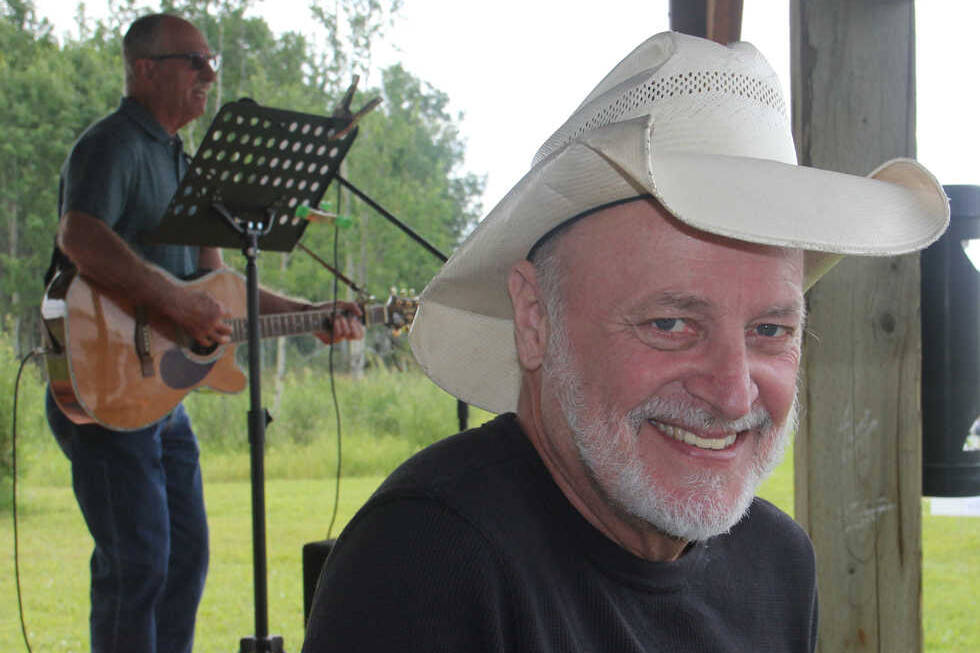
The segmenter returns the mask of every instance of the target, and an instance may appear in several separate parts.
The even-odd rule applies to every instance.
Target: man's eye
[[[755,326],[755,330],[756,334],[761,336],[770,338],[788,335],[789,331],[789,328],[784,326],[766,323]]]
[[[632,329],[638,340],[649,347],[659,350],[668,351],[682,350],[693,346],[698,338],[698,326],[696,321],[683,318],[645,318],[634,323]]]
[[[678,318],[661,318],[652,320],[653,325],[659,330],[665,332],[679,333],[683,331],[685,324],[683,320]]]

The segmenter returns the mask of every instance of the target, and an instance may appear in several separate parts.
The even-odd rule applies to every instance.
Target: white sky
[[[375,57],[376,65],[401,61],[410,72],[450,95],[452,113],[464,112],[461,130],[467,144],[466,170],[488,176],[483,211],[488,211],[527,170],[538,146],[558,127],[604,74],[644,38],[668,28],[668,0],[607,0],[592,6],[561,0],[455,0],[406,0],[399,18]],[[917,124],[918,158],[944,183],[980,183],[971,155],[980,150],[980,134],[974,125],[978,95],[974,55],[970,56],[980,13],[980,3],[973,0],[920,0],[916,2],[917,36]],[[744,0],[742,38],[757,45],[783,79],[784,93],[789,93],[788,0]],[[293,30],[310,32],[309,0],[259,0],[252,13],[263,15],[274,31]],[[58,33],[72,29],[76,0],[34,0],[40,14],[54,21]],[[104,0],[87,0],[87,10],[92,16],[105,12]],[[370,184],[365,180],[361,185],[370,194]],[[412,216],[398,216],[410,224]]]

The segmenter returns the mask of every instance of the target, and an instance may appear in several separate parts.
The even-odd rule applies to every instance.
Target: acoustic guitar
[[[48,377],[58,407],[76,424],[97,423],[116,431],[138,430],[165,416],[192,390],[202,387],[233,394],[245,389],[247,378],[234,359],[237,345],[247,340],[246,282],[243,276],[225,267],[191,281],[176,281],[199,290],[205,290],[221,302],[231,316],[225,320],[232,330],[230,343],[206,348],[195,342],[167,318],[141,307],[116,294],[105,291],[74,272],[60,273],[49,285],[41,305]],[[259,318],[260,338],[328,331],[333,309],[264,315]],[[380,324],[400,330],[412,322],[418,302],[393,295],[385,305],[361,305],[365,326]]]

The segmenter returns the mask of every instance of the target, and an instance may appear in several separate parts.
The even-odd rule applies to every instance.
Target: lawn
[[[21,580],[25,606],[25,619],[34,652],[87,652],[88,569],[91,541],[68,486],[22,487],[19,498],[20,518]],[[217,481],[206,486],[212,541],[211,568],[199,615],[196,650],[206,653],[239,651],[239,639],[255,633],[250,483]],[[303,626],[303,597],[301,551],[304,543],[325,539],[333,501],[333,485],[330,481],[276,480],[266,483],[267,520],[269,632],[285,637],[287,651],[299,651]],[[5,556],[8,566],[0,576],[0,649],[7,651],[24,650],[15,598],[12,553]],[[343,482],[339,523],[344,523],[381,480],[377,478],[350,478]],[[6,552],[12,552],[12,528],[9,516],[0,528],[0,542]]]
[[[72,496],[67,464],[45,431],[34,387],[24,405],[18,456],[23,465],[18,492],[21,576],[27,625],[33,652],[87,652],[88,569],[91,541]],[[297,425],[284,418],[272,424],[266,462],[266,499],[269,632],[284,636],[286,651],[300,651],[303,629],[302,546],[325,538],[333,509],[335,453],[332,407],[321,400],[327,393],[322,385],[299,378],[290,399],[297,404],[283,412],[303,421]],[[203,653],[238,652],[240,639],[255,634],[251,502],[247,452],[218,438],[204,441],[203,466],[212,540],[210,573],[199,616],[196,651]],[[344,449],[345,470],[336,533],[384,478],[384,470],[426,443],[416,439],[420,433],[443,434],[454,430],[455,404],[424,383],[382,378],[375,387],[360,386],[360,393],[341,388],[342,415],[346,415]],[[980,652],[980,623],[977,602],[980,567],[980,518],[932,516],[924,500],[923,515],[925,651]],[[0,541],[6,565],[0,576],[0,651],[24,650],[15,594],[12,523],[9,512],[0,510]],[[244,408],[242,395],[229,398],[204,397],[195,414],[196,396],[189,404],[201,432],[228,431],[229,417]],[[791,513],[792,509],[792,454],[761,489],[761,494]],[[480,423],[487,415],[474,413],[470,424]],[[325,406],[323,414],[310,412],[310,406]]]

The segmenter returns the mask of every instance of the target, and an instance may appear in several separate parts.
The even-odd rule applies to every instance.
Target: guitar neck
[[[258,318],[260,338],[286,336],[325,331],[329,330],[334,314],[332,308],[323,310],[282,313],[263,315]],[[383,305],[360,306],[364,315],[359,318],[364,325],[387,324],[387,308]],[[245,342],[248,337],[248,318],[234,318],[226,321],[232,329],[231,342]]]

